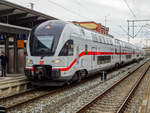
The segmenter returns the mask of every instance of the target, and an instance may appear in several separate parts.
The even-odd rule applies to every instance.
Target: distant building
[[[145,56],[148,57],[150,57],[150,48],[143,48],[145,52]]]
[[[92,22],[94,21],[82,22],[78,22],[74,21],[73,23],[79,25],[88,29],[93,30],[105,35],[108,35],[109,29],[109,28],[104,26],[100,23]]]

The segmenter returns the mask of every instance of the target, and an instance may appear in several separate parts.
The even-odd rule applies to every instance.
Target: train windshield
[[[30,35],[29,44],[31,56],[53,56],[55,53],[56,49],[58,45],[59,40],[61,36],[63,30],[65,26],[65,23],[61,21],[49,21],[45,22],[33,28]]]
[[[37,36],[37,44],[36,45],[38,49],[43,49],[50,50],[52,46],[52,44],[54,37],[53,35],[49,36]]]
[[[31,52],[32,52],[32,55],[37,56],[49,56],[53,54],[52,52],[52,48],[54,39],[54,35],[50,35],[46,36],[35,36],[32,44],[33,44],[32,47],[33,48]]]

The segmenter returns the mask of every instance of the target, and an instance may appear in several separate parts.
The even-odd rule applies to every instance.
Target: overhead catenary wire
[[[48,0],[48,2],[53,4],[59,7],[60,7],[68,12],[69,12],[76,15],[85,19],[91,20],[92,19],[81,15],[78,15],[80,14],[67,8],[57,3],[50,0]]]
[[[126,5],[133,16],[136,17],[136,16],[133,11],[130,7],[126,0],[123,0]]]
[[[127,34],[125,35],[130,35],[128,36],[133,37],[129,34],[128,33],[120,24],[119,27]]]
[[[129,34],[128,33],[121,25],[119,27],[125,32],[132,38],[136,37],[142,30],[144,26],[143,24],[134,36],[132,36]]]
[[[85,6],[85,2],[84,5],[80,2],[78,1],[80,0],[76,0],[76,2],[75,3],[85,10],[88,10],[88,7]],[[74,1],[75,0],[73,0],[73,1]]]
[[[133,38],[137,36],[142,30],[144,26],[141,26],[141,27],[133,37]]]

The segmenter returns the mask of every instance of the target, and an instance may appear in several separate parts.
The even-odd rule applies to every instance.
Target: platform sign
[[[14,42],[14,37],[9,37],[8,41],[9,39],[9,42]]]
[[[17,48],[24,48],[24,40],[17,40]]]

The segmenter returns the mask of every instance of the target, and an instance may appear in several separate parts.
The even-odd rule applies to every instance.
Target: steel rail
[[[47,96],[50,95],[61,92],[68,89],[75,87],[81,84],[83,84],[88,81],[91,80],[95,79],[97,76],[97,75],[94,77],[92,77],[92,76],[88,78],[83,80],[82,82],[78,83],[79,84],[74,83],[68,86],[69,85],[62,87],[60,87],[54,90],[52,90],[50,91],[35,97],[29,99],[19,103],[17,103],[13,105],[6,107],[8,106],[4,106],[6,110],[6,112],[10,111],[10,110],[18,107],[19,106],[26,104],[30,102],[37,101],[39,99]],[[8,98],[10,98],[14,96],[16,97],[17,96],[13,95]]]
[[[7,107],[5,107],[7,113],[9,110],[10,110],[22,105],[26,104],[27,103],[32,102],[39,99],[47,96],[50,95],[61,92],[61,91],[69,88],[71,86],[66,86],[66,87],[55,89],[57,90],[53,90],[40,95],[29,99],[22,102],[18,103],[15,104]]]
[[[28,90],[24,91],[14,94],[3,97],[0,97],[0,102],[3,101],[5,101],[7,99],[19,96],[27,93],[33,91],[38,90],[36,89],[26,89]]]
[[[81,82],[77,84],[72,84],[72,85],[61,88],[47,92],[46,93],[32,98],[19,103],[17,103],[11,106],[3,106],[5,107],[1,106],[4,108],[5,108],[6,112],[18,107],[19,106],[26,104],[30,102],[36,101],[36,100],[41,98],[44,97],[48,96],[48,95],[60,92],[66,89],[74,87],[80,84],[84,84],[83,83],[88,81],[88,79],[86,79]],[[18,95],[18,96],[21,95],[19,92],[18,94],[7,96],[9,97],[1,98],[0,99],[5,99],[3,100],[10,98],[16,97]],[[96,77],[98,76],[96,76],[94,77],[89,77],[91,81],[91,78],[94,79]],[[137,68],[139,68],[145,64],[146,63],[142,64],[142,65]],[[27,92],[22,92],[22,94],[23,94]],[[30,93],[30,90],[29,91]]]
[[[144,77],[147,73],[150,68],[150,64],[147,69],[146,69],[144,73],[143,71],[143,73],[139,79],[130,91],[128,95],[124,101],[118,109],[116,113],[123,113],[125,109],[127,106],[126,107],[127,104],[130,100],[136,91],[136,89],[137,89],[139,85],[142,81]]]
[[[118,81],[116,82],[111,86],[104,91],[93,99],[93,100],[89,102],[83,107],[79,109],[76,113],[82,113],[91,106],[91,104],[95,103],[97,100],[103,98],[103,96],[107,94],[109,92],[120,83],[127,78],[132,74],[138,70],[140,68],[148,62],[146,62],[144,63],[131,72],[127,74],[127,75],[123,77]],[[148,61],[150,61],[149,59]]]

